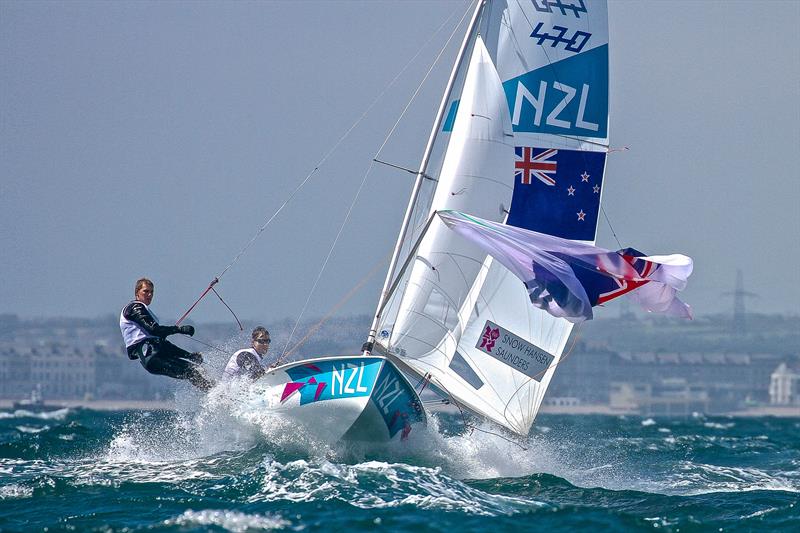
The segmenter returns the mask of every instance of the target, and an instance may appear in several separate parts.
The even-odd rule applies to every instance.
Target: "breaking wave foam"
[[[270,530],[287,528],[291,526],[290,522],[276,515],[249,514],[235,511],[223,510],[205,510],[199,511],[187,510],[178,517],[164,521],[165,526],[191,527],[196,526],[215,526],[234,533],[238,533],[256,530]]]
[[[599,436],[596,441],[585,439],[587,427],[558,430],[539,425],[526,439],[515,439],[487,423],[452,435],[440,432],[440,425],[452,428],[454,420],[431,416],[427,427],[415,427],[407,441],[382,444],[346,443],[331,444],[323,441],[273,410],[253,408],[258,404],[244,400],[249,393],[245,385],[234,382],[203,396],[188,389],[179,392],[176,402],[184,410],[155,424],[145,413],[129,419],[115,435],[101,464],[137,463],[158,480],[167,481],[217,476],[230,467],[229,457],[257,455],[264,488],[247,497],[267,501],[283,498],[294,502],[317,498],[340,498],[363,506],[430,505],[443,509],[476,506],[490,514],[507,511],[521,502],[495,501],[483,494],[471,494],[469,486],[460,481],[524,477],[549,474],[582,488],[597,487],[610,490],[633,490],[656,494],[681,495],[749,490],[779,490],[800,492],[800,477],[776,470],[738,469],[680,460],[684,447],[713,450],[721,439],[727,439],[725,446],[737,446],[734,436],[721,435],[735,428],[734,423],[657,421],[651,418],[619,422],[642,428],[635,437],[626,430]],[[429,491],[395,491],[407,479],[428,484]],[[676,469],[663,470],[654,466],[664,462],[664,454],[675,454]],[[697,424],[713,434],[690,433],[687,424]],[[367,491],[356,491],[363,477],[373,479]],[[379,486],[392,486],[392,498],[381,497]]]
[[[26,409],[18,409],[12,412],[0,412],[0,419],[31,418],[45,420],[53,420],[60,421],[64,420],[71,411],[68,407],[51,411],[33,411]]]

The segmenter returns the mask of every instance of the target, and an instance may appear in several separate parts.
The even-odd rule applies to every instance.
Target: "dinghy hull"
[[[271,370],[256,383],[269,409],[298,424],[316,438],[329,442],[350,441],[383,442],[406,439],[415,427],[427,421],[417,393],[402,373],[388,360],[379,356],[336,356],[309,359],[284,365]]]

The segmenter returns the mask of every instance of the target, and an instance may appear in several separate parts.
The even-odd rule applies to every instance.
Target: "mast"
[[[478,0],[477,4],[452,70],[439,107],[416,177],[415,182],[391,259],[386,277],[384,282],[365,346],[364,355],[368,355],[371,351],[376,336],[378,323],[387,299],[390,295],[388,290],[391,284],[394,271],[398,262],[401,248],[406,236],[414,208],[418,198],[422,183],[425,177],[434,144],[445,115],[447,104],[449,100],[459,71],[481,13],[488,0]]]

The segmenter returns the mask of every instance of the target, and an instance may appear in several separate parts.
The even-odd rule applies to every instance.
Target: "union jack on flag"
[[[659,266],[655,263],[639,259],[643,254],[632,248],[627,248],[618,252],[626,262],[630,264],[640,275],[641,279],[637,280],[630,280],[617,276],[610,278],[616,286],[605,292],[597,294],[596,302],[591,305],[602,305],[613,299],[623,295],[636,289],[649,282],[648,278]],[[597,265],[598,271],[608,273],[614,272],[614,265],[607,261],[607,256],[598,256]],[[597,291],[604,290],[598,287]]]
[[[557,155],[558,150],[554,149],[538,149],[530,147],[521,147],[517,146],[515,150],[516,159],[515,164],[515,178],[520,178],[520,182],[527,185],[531,184],[534,176],[548,186],[555,186],[556,182],[554,178],[557,170],[557,162],[552,159]],[[540,151],[537,155],[536,151]]]

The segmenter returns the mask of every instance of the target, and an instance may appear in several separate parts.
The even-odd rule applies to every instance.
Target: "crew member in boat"
[[[122,309],[120,316],[120,327],[129,358],[133,360],[138,358],[145,370],[152,374],[169,376],[178,379],[185,379],[200,390],[207,391],[214,386],[214,382],[205,377],[200,368],[203,359],[201,354],[197,352],[191,353],[166,340],[167,336],[179,333],[191,336],[196,332],[192,325],[176,326],[178,325],[166,326],[160,325],[156,316],[150,308],[154,293],[154,283],[146,278],[140,278],[135,285],[135,298]]]
[[[250,347],[239,350],[232,355],[224,370],[223,376],[223,380],[246,376],[253,380],[257,379],[265,374],[265,370],[264,359],[269,350],[271,342],[271,338],[269,332],[262,326],[258,326],[252,332],[251,337],[252,341]]]

